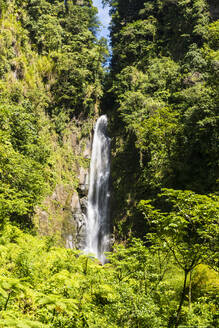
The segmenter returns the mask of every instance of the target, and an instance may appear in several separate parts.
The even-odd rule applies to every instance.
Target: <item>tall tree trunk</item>
[[[187,269],[186,271],[183,272],[185,273],[184,280],[183,290],[182,292],[180,301],[179,306],[177,311],[177,315],[176,319],[175,328],[177,328],[179,324],[179,321],[181,313],[182,306],[184,302],[186,291],[186,285],[188,273]]]
[[[189,276],[189,310],[191,310],[191,306],[192,300],[191,302],[192,296],[192,271],[191,269]]]
[[[7,310],[7,306],[12,292],[10,291],[8,294],[8,296],[6,302],[4,306],[4,310],[6,311]]]

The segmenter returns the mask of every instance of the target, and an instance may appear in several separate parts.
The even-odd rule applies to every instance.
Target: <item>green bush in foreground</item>
[[[22,232],[14,226],[6,225],[0,237],[0,327],[63,327],[68,328],[79,327],[108,327],[112,328],[123,327],[170,327],[170,318],[176,311],[183,283],[183,271],[175,266],[171,254],[166,247],[161,251],[156,245],[149,249],[138,239],[131,241],[126,247],[122,245],[115,246],[113,253],[107,254],[111,262],[103,266],[91,257],[87,257],[74,250],[55,247],[51,239],[41,239]],[[215,317],[216,309],[213,299],[215,292],[212,282],[212,274],[215,278],[215,273],[206,266],[205,275],[211,275],[210,282],[208,286],[204,286],[201,277],[204,271],[201,267],[194,276],[194,294],[191,308],[185,301],[182,311],[181,323],[206,324],[206,327],[216,327]]]

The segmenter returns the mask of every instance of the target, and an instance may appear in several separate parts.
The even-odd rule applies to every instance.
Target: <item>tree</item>
[[[165,206],[168,211],[166,213],[154,207],[150,201],[142,201],[138,204],[140,209],[155,231],[151,234],[152,240],[155,244],[157,238],[168,247],[172,254],[176,265],[184,271],[184,282],[178,308],[176,312],[175,327],[179,326],[181,312],[183,304],[185,300],[187,279],[190,272],[200,263],[207,263],[216,266],[216,256],[218,241],[219,201],[219,197],[212,195],[198,195],[191,191],[186,191],[167,189],[163,189],[163,191],[159,196],[160,199],[165,201]]]

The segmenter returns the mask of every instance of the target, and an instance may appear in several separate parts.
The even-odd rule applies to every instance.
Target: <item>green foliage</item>
[[[157,209],[147,201],[142,200],[139,204],[139,209],[143,212],[146,219],[150,222],[151,228],[155,231],[150,236],[151,241],[161,247],[161,251],[165,246],[169,249],[177,266],[184,271],[184,283],[175,321],[175,328],[179,325],[182,308],[186,294],[186,286],[188,274],[198,265],[202,263],[208,263],[216,268],[218,264],[215,254],[218,254],[218,221],[219,217],[218,196],[212,196],[198,195],[190,191],[184,191],[164,189],[162,194],[158,196],[164,198],[166,202],[165,206],[169,212],[164,213]],[[202,314],[197,317],[191,311],[188,316],[188,321],[202,323]],[[201,307],[201,311],[205,311],[205,307]]]
[[[159,249],[157,244],[148,248],[139,238],[128,242],[126,246],[122,245],[115,245],[113,252],[107,254],[110,262],[102,267],[96,260],[85,257],[77,251],[55,247],[46,239],[40,239],[24,233],[10,225],[6,225],[0,237],[0,248],[1,252],[0,263],[1,267],[0,274],[0,305],[1,309],[0,322],[0,327],[85,327],[108,327],[112,328],[127,327],[170,327],[170,317],[175,310],[180,292],[180,285],[182,281],[182,275],[173,264],[168,248]],[[201,296],[206,287],[200,283],[200,274],[193,272],[194,293],[191,312],[186,305],[183,310],[182,325],[190,322],[208,324],[216,328],[216,312],[214,300],[211,305]],[[214,280],[208,280],[208,289],[214,288]],[[199,288],[201,294],[197,294],[195,285]]]
[[[10,216],[11,219],[20,221],[19,217],[31,214],[34,206],[49,187],[50,177],[46,171],[47,163],[50,153],[49,144],[46,148],[45,137],[40,134],[40,130],[43,129],[41,119],[33,112],[31,112],[32,108],[28,106],[25,107],[6,104],[0,107],[1,125],[0,163],[1,180],[0,184],[1,194],[1,209],[0,213],[1,221]]]
[[[66,327],[137,328],[198,326],[217,327],[216,297],[218,276],[213,269],[217,269],[218,221],[218,197],[215,193],[218,186],[218,22],[211,19],[206,0],[158,0],[102,1],[111,5],[112,21],[111,25],[112,51],[111,71],[106,80],[102,65],[107,54],[105,40],[98,41],[95,35],[97,26],[96,11],[90,0],[79,1],[47,0],[0,0],[0,215],[1,225],[0,248],[0,327]],[[26,228],[31,228],[34,209],[59,184],[71,192],[77,187],[78,183],[75,173],[77,166],[87,166],[89,162],[73,150],[71,135],[80,132],[79,140],[89,134],[102,96],[104,82],[107,100],[104,105],[110,114],[113,139],[112,173],[114,188],[113,212],[116,239],[123,239],[125,245],[116,244],[112,252],[108,254],[109,263],[104,266],[77,251],[55,247],[53,239],[33,237],[10,225],[9,221]],[[128,240],[127,236],[144,236],[147,231],[146,238]],[[153,202],[144,200],[153,198]]]
[[[88,120],[92,120],[98,110],[98,104],[102,94],[102,88],[101,84],[104,74],[102,63],[107,53],[104,41],[98,41],[95,36],[95,31],[98,26],[96,20],[96,10],[89,1],[84,1],[82,6],[73,1],[68,1],[67,7],[62,0],[49,1],[45,0],[35,1],[6,0],[0,2],[0,128],[0,215],[1,223],[9,219],[23,226],[30,227],[34,209],[54,188],[58,183],[75,187],[77,183],[75,173],[77,162],[76,155],[64,141],[67,129],[69,134],[74,120],[79,117]]]
[[[156,316],[159,310],[146,288],[142,296],[136,294],[137,290],[142,290],[146,277],[145,272],[147,265],[141,259],[147,259],[147,250],[140,241],[136,241],[127,251],[121,247],[111,257],[112,263],[104,267],[83,256],[78,256],[78,252],[51,247],[49,250],[46,246],[46,242],[24,234],[12,227],[7,225],[0,241],[2,250],[1,263],[1,269],[2,278],[0,286],[0,298],[4,312],[1,316],[2,323],[7,325],[12,324],[16,327],[22,322],[24,326],[30,321],[37,326],[41,323],[49,327],[63,326],[68,327],[81,327],[85,324],[90,327],[121,327],[138,327],[142,325],[146,327],[161,326],[160,319]],[[129,259],[133,259],[133,262],[129,268]],[[14,310],[14,317],[10,314]],[[118,262],[118,258],[124,259]],[[135,309],[133,313],[133,301]],[[137,279],[141,277],[141,282]]]
[[[208,0],[191,0],[142,1],[134,0],[128,1],[120,0],[118,1],[103,1],[111,6],[112,21],[111,26],[112,50],[111,72],[108,83],[105,104],[110,113],[112,134],[115,138],[112,145],[113,149],[112,165],[114,190],[113,215],[120,237],[126,239],[130,233],[142,237],[142,225],[145,226],[142,216],[136,212],[135,204],[142,199],[154,197],[161,188],[186,189],[205,194],[218,191],[218,133],[219,129],[218,110],[218,21],[213,21],[217,5],[210,2],[210,12]]]
[[[214,50],[218,50],[219,46],[218,42],[219,38],[219,22],[217,21],[215,21],[215,22],[209,25],[209,39],[210,47]]]
[[[213,196],[211,197],[203,195],[198,195],[190,191],[181,191],[166,189],[159,196],[166,199],[166,201],[171,208],[170,212],[165,214],[156,209],[147,201],[141,201],[139,205],[147,220],[150,220],[152,225],[155,225],[156,229],[155,235],[165,242],[173,253],[178,265],[189,271],[191,270],[200,263],[213,259],[215,256],[218,234],[218,224],[217,226],[219,212],[218,201],[218,196]]]
[[[85,2],[82,7],[69,0],[67,8],[64,5],[64,1],[56,1],[54,3],[44,0],[39,1],[33,1],[29,4],[25,2],[22,4],[21,19],[23,27],[29,31],[30,39],[32,46],[37,48],[39,54],[47,55],[54,61],[53,74],[55,78],[51,85],[51,90],[54,102],[50,102],[48,110],[56,122],[56,116],[67,113],[68,117],[78,116],[82,113],[86,117],[93,114],[94,110],[94,106],[102,94],[101,87],[101,83],[103,76],[103,71],[101,63],[104,59],[106,52],[105,46],[95,38],[94,33],[97,26],[95,17],[96,11],[91,5],[89,1]]]
[[[148,59],[154,54],[155,43],[153,42],[155,38],[156,32],[156,21],[153,17],[146,20],[138,20],[132,23],[126,25],[119,31],[118,35],[114,34],[114,38],[117,37],[121,41],[114,47],[114,51],[115,61],[119,58],[119,62],[120,68],[126,67],[127,61],[131,65],[137,64],[140,56],[144,55],[144,61],[140,63],[143,67],[148,63]],[[148,57],[145,57],[145,54],[148,54]]]

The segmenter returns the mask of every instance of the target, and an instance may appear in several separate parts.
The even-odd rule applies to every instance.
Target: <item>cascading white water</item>
[[[90,169],[90,177],[88,197],[86,243],[85,253],[90,254],[88,253],[94,254],[103,264],[107,261],[103,252],[109,251],[110,235],[109,208],[109,199],[110,195],[109,190],[110,164],[110,139],[107,135],[107,119],[106,115],[102,115],[96,122],[93,141],[92,150]]]

